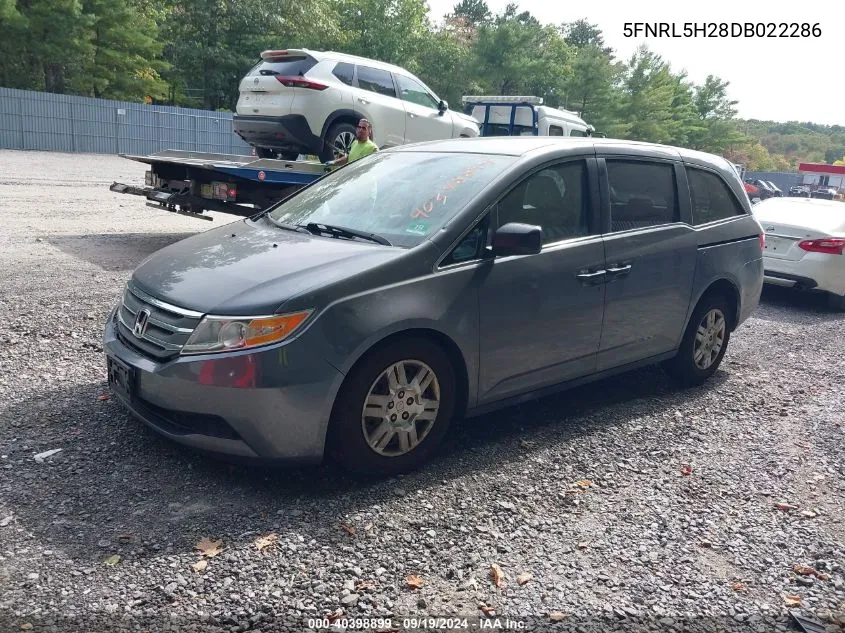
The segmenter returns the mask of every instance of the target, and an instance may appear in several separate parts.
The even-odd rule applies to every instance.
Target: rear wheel
[[[718,368],[726,352],[730,337],[729,304],[726,298],[718,293],[702,297],[691,318],[677,354],[674,358],[663,364],[669,376],[684,386],[696,386],[702,384],[713,375]]]
[[[426,462],[441,443],[448,429],[455,407],[455,372],[449,357],[439,346],[424,338],[415,337],[395,340],[375,350],[355,366],[339,394],[334,409],[327,444],[330,455],[348,470],[364,474],[393,475],[416,469]]]
[[[269,148],[257,147],[255,149],[256,156],[259,158],[268,159],[275,158],[276,154],[275,150]]]
[[[832,293],[828,293],[828,303],[830,307],[834,310],[839,311],[845,311],[845,295],[839,295]]]
[[[322,147],[319,155],[322,162],[333,160],[343,155],[348,155],[356,135],[356,126],[350,123],[342,122],[334,124],[330,127],[326,136],[323,140]]]

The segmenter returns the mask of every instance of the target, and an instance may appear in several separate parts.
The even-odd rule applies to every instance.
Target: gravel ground
[[[720,372],[703,388],[678,392],[658,369],[647,369],[466,422],[454,433],[440,457],[418,473],[387,481],[353,479],[329,465],[304,470],[256,469],[219,462],[171,444],[130,418],[107,394],[100,334],[110,308],[132,270],[145,256],[166,244],[235,218],[216,214],[214,224],[147,208],[140,199],[108,192],[112,180],[142,184],[144,166],[118,157],[0,151],[0,593],[0,631],[308,630],[307,616],[392,616],[400,629],[403,616],[464,616],[518,620],[529,629],[572,630],[759,631],[794,630],[789,613],[816,618],[831,632],[845,630],[845,359],[845,317],[830,312],[822,299],[767,288],[758,312],[735,334]],[[57,448],[61,451],[38,462],[34,455]],[[202,552],[196,547],[204,539],[219,541]],[[495,563],[503,576],[497,585],[490,571]],[[409,575],[421,578],[421,588],[410,587]]]

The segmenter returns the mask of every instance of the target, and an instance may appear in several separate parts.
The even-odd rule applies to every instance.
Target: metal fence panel
[[[232,113],[134,103],[12,89],[0,87],[0,148],[70,152],[148,154],[166,149],[248,155],[253,149],[232,132]]]

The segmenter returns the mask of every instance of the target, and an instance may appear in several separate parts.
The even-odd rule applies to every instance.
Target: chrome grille
[[[165,359],[178,354],[202,318],[202,313],[181,308],[156,299],[128,283],[123,295],[121,305],[117,313],[121,338],[139,351],[155,359]],[[140,337],[135,332],[136,320],[140,311],[147,311],[146,326]]]

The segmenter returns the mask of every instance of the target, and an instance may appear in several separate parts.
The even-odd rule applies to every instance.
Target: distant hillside
[[[746,143],[728,148],[728,157],[735,162],[744,163],[749,170],[760,171],[789,171],[796,170],[800,162],[834,163],[838,161],[845,165],[845,126],[830,126],[798,122],[779,123],[771,121],[749,120],[735,120],[737,130],[747,138]]]

